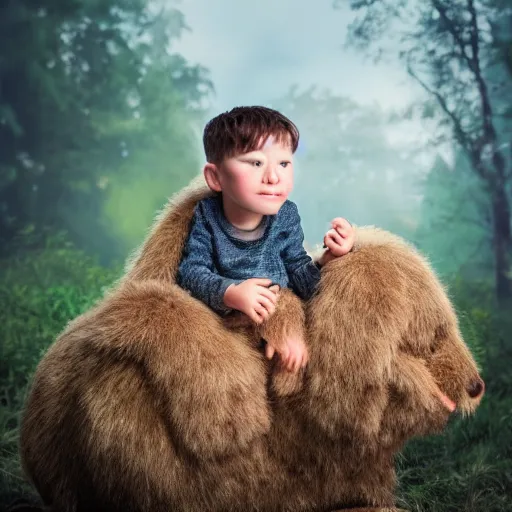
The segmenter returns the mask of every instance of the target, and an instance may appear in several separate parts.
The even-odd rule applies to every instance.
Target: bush
[[[73,248],[63,235],[52,235],[45,242],[44,247],[20,250],[15,255],[0,262],[0,435],[0,502],[5,502],[16,496],[30,492],[23,480],[19,464],[17,445],[20,417],[29,382],[38,363],[47,349],[70,320],[90,308],[119,275],[120,269],[103,268],[91,257]]]

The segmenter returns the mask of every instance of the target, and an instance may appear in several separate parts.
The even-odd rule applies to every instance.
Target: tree
[[[139,153],[157,154],[166,138],[168,147],[196,148],[192,142],[201,109],[200,101],[211,88],[206,71],[198,66],[192,66],[171,51],[172,43],[185,28],[184,18],[178,10],[141,0],[58,0],[50,2],[18,0],[0,3],[0,244],[5,252],[18,233],[28,230],[43,234],[45,229],[56,231],[64,229],[79,246],[106,256],[106,249],[115,245],[117,234],[102,216],[105,202],[111,195],[111,185],[126,178],[127,163],[135,162]],[[181,174],[190,176],[196,169],[189,159]],[[152,168],[139,167],[139,176],[151,176]]]
[[[492,237],[489,231],[491,212],[489,200],[481,179],[471,169],[471,165],[464,152],[459,151],[456,155],[453,165],[448,164],[441,156],[437,157],[431,169],[426,176],[423,188],[423,194],[419,224],[414,236],[414,241],[419,248],[427,254],[437,271],[446,276],[462,275],[470,280],[481,279],[492,280],[489,270],[492,266]]]
[[[429,0],[422,2],[411,0],[351,0],[351,7],[360,14],[350,28],[349,42],[366,51],[375,48],[385,35],[389,37],[396,33],[395,47],[379,48],[380,52],[397,52],[409,75],[428,93],[430,100],[423,112],[435,117],[431,107],[437,106],[440,133],[444,137],[448,132],[458,146],[464,150],[470,160],[472,171],[484,182],[492,210],[491,228],[493,236],[493,247],[496,291],[499,299],[510,298],[512,290],[509,278],[511,237],[510,220],[510,201],[507,191],[510,178],[510,166],[507,161],[496,125],[495,106],[492,101],[489,69],[494,64],[496,56],[492,28],[500,17],[500,10],[490,2],[474,0]]]

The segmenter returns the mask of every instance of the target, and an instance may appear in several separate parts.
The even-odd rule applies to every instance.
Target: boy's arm
[[[188,238],[185,244],[181,263],[178,270],[177,281],[181,287],[191,292],[194,297],[200,300],[217,312],[222,314],[231,311],[224,303],[223,299],[226,289],[232,284],[239,284],[241,280],[224,278],[214,272],[213,253],[212,235],[204,219],[204,214],[199,203],[194,213]]]
[[[314,293],[320,280],[320,270],[318,266],[307,253],[303,246],[304,236],[302,228],[300,224],[301,220],[295,203],[289,203],[290,205],[286,220],[286,225],[289,231],[288,237],[282,250],[281,254],[289,279],[290,287],[298,296],[304,300],[308,300]]]

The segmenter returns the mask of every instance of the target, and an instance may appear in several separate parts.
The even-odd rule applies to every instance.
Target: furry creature
[[[353,508],[361,512],[393,511],[395,479],[393,456],[409,438],[441,431],[449,418],[451,400],[462,413],[473,413],[484,391],[474,361],[462,340],[452,306],[426,260],[400,238],[375,228],[358,228],[355,250],[323,267],[319,292],[306,307],[289,291],[283,290],[275,313],[264,327],[254,329],[239,317],[230,319],[229,329],[215,313],[173,283],[195,202],[207,192],[193,187],[183,192],[165,209],[119,283],[92,309],[70,323],[39,364],[26,405],[21,432],[21,453],[24,470],[52,512],[219,511],[305,511]],[[298,322],[305,322],[310,356],[309,366],[298,377],[284,373],[267,361],[256,347],[261,337],[279,336]]]

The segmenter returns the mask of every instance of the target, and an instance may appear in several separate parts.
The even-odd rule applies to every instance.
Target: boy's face
[[[260,149],[225,159],[215,170],[217,186],[210,187],[217,191],[222,191],[224,208],[230,211],[237,210],[249,213],[264,215],[276,215],[293,188],[293,154],[290,145],[276,142],[273,136],[269,136]]]

